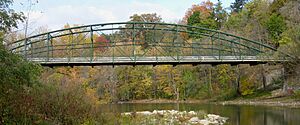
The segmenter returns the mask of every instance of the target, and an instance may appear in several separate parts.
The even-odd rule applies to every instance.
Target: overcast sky
[[[50,30],[60,29],[66,24],[92,24],[110,22],[119,22],[128,21],[130,16],[134,14],[149,13],[156,13],[162,17],[165,22],[174,23],[183,18],[184,15],[188,8],[189,8],[194,4],[198,4],[205,0],[39,0],[36,4],[32,6],[31,12],[29,17],[29,26],[31,31],[36,28],[41,26],[46,27]],[[14,0],[14,4],[12,8],[18,11],[26,12],[29,4],[28,3],[29,0]],[[225,8],[230,6],[230,4],[235,0],[221,0]],[[215,4],[218,0],[210,0]],[[20,26],[21,30],[24,24]],[[36,0],[32,0],[32,2],[36,2]]]

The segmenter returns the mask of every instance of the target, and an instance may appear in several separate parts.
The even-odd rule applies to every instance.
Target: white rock
[[[209,125],[211,123],[207,120],[203,119],[199,121],[199,123],[205,125]]]
[[[124,112],[126,113],[122,113],[121,115],[131,115],[131,112]]]
[[[220,116],[212,114],[210,114],[207,115],[209,118],[218,119]]]
[[[159,110],[161,111],[157,111],[157,114],[163,115],[164,114],[164,110]]]
[[[170,110],[169,112],[171,115],[178,114],[178,111],[174,110]]]
[[[188,114],[196,115],[196,112],[192,111],[188,112]]]
[[[142,112],[137,112],[137,114],[148,115],[152,115],[152,112],[148,111],[140,111]]]
[[[200,119],[197,117],[192,117],[189,121],[190,123],[195,124],[200,122]]]

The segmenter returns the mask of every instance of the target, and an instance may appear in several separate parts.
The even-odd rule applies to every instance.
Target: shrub
[[[295,92],[294,90],[293,97],[295,99],[300,100],[300,90],[296,90]]]

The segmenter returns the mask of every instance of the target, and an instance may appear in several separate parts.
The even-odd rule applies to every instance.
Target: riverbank
[[[263,106],[274,106],[287,107],[296,108],[300,108],[300,101],[298,100],[296,100],[290,97],[279,97],[279,98],[261,99],[246,99],[240,98],[228,101],[215,102],[215,103],[225,105],[246,105]]]
[[[300,101],[298,100],[296,100],[288,96],[286,97],[268,98],[251,99],[239,98],[232,100],[226,101],[208,100],[182,100],[176,101],[178,100],[157,99],[150,99],[138,100],[134,100],[123,102],[117,102],[120,104],[124,104],[122,103],[129,104],[134,104],[153,103],[209,103],[225,105],[245,105],[264,106],[278,106],[283,107],[300,108]]]
[[[137,103],[135,104],[144,103],[208,103],[212,100],[178,100],[162,99],[145,99],[141,100],[136,100],[124,101],[120,101],[117,103],[121,104],[125,103],[126,104],[133,104]]]

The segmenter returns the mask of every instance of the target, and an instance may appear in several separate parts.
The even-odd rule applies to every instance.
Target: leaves
[[[233,2],[232,5],[230,5],[232,12],[233,12],[237,13],[241,11],[248,0],[235,0],[234,4]]]
[[[106,38],[104,34],[103,34],[99,36],[98,36],[95,41],[96,43],[97,49],[101,52],[103,52],[107,50],[110,45],[108,44],[110,43],[108,39]]]
[[[17,28],[17,23],[20,21],[24,21],[25,17],[23,13],[22,12],[18,13],[14,11],[15,10],[9,8],[10,4],[11,6],[13,2],[12,0],[0,0],[0,32],[6,32],[11,30],[11,28]]]
[[[281,39],[281,35],[284,31],[285,29],[286,31],[286,25],[284,19],[281,15],[276,14],[272,14],[267,21],[266,24],[265,24],[268,31],[271,37],[271,38],[277,46],[276,47],[280,46],[279,45],[279,40]]]
[[[210,17],[211,17],[211,15],[213,11],[213,3],[211,1],[207,0],[207,1],[200,3],[202,4],[196,5],[192,5],[192,7],[188,9],[188,10],[185,15],[183,19],[183,23],[187,24],[188,18],[190,18],[195,12],[199,12],[201,13],[200,18],[201,19],[206,19]]]

